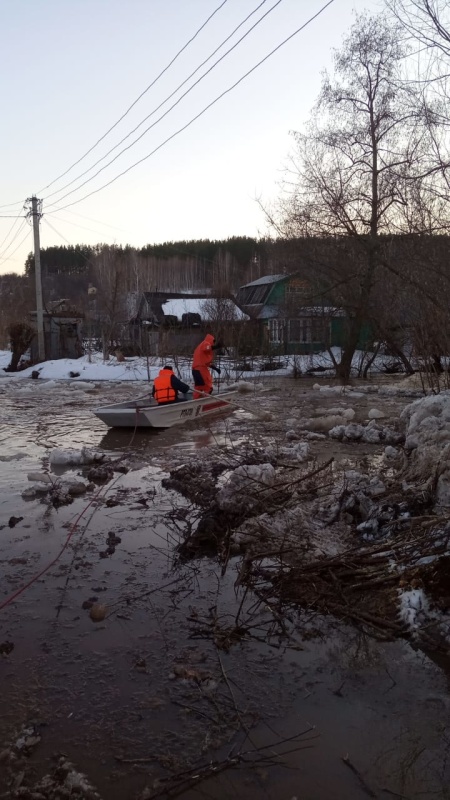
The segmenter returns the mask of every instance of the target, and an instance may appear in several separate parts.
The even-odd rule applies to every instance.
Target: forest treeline
[[[157,285],[162,290],[179,291],[185,282],[187,288],[213,287],[219,281],[235,289],[244,282],[261,276],[270,264],[271,244],[269,240],[257,240],[250,237],[232,237],[225,240],[197,240],[149,244],[141,248],[135,248],[130,245],[109,245],[100,243],[95,245],[55,246],[41,249],[41,263],[43,277],[79,275],[95,279],[95,264],[108,256],[124,272],[128,286],[139,281],[142,289],[150,290]],[[30,253],[25,262],[25,277],[34,276],[34,255]]]

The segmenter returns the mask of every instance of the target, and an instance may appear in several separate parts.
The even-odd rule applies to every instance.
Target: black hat
[[[167,370],[171,370],[173,369],[172,366],[168,365],[165,365],[163,369]]]

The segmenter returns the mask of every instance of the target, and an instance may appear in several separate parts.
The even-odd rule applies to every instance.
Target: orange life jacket
[[[158,403],[164,403],[175,402],[178,393],[171,387],[171,379],[174,374],[172,370],[163,369],[154,380],[155,398]]]

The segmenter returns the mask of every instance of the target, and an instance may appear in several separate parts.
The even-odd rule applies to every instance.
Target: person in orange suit
[[[215,338],[211,334],[207,334],[202,342],[196,348],[193,355],[192,373],[194,382],[194,388],[193,399],[198,399],[202,397],[206,394],[211,394],[213,390],[213,381],[211,373],[211,369],[220,375],[220,368],[213,364],[214,355],[214,351],[223,347],[220,342],[216,344]]]

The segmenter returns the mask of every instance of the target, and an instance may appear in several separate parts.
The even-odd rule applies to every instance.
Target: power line
[[[74,246],[58,231],[56,229],[44,216],[44,221],[61,239],[66,242],[66,243],[70,248]],[[93,266],[91,260],[85,255],[80,248],[79,254],[89,266]]]
[[[15,233],[12,239],[9,243],[0,254],[0,259],[4,260],[5,255],[14,243],[21,232],[22,231],[26,221],[26,217],[23,217],[23,221]],[[10,232],[11,233],[12,232],[12,228]],[[9,237],[4,237],[7,238]]]
[[[56,221],[71,225],[80,229],[88,231],[97,235],[101,238],[102,237],[107,236],[111,239],[111,234],[102,234],[97,231],[75,222],[68,220],[63,219],[59,217],[53,217]]]
[[[173,64],[184,51],[189,46],[215,15],[229,0],[223,0],[219,6],[214,10],[196,32],[176,54],[168,64],[144,90],[113,125],[97,140],[93,146],[89,149],[64,172],[43,188],[39,190],[37,194],[40,194],[62,178],[90,154],[128,114],[144,95],[148,92]]]
[[[44,217],[44,222],[62,239],[70,246],[73,246],[61,233],[57,231],[51,223]]]
[[[4,218],[17,219],[23,217],[23,214],[18,214],[20,215],[0,215],[0,218]]]
[[[0,252],[7,239],[8,239],[17,223],[17,220],[24,216],[22,215],[16,217],[12,225],[9,229],[3,240],[0,243]]]
[[[13,251],[13,252],[6,256],[2,257],[4,258],[0,258],[0,263],[2,263],[5,261],[12,259],[12,257],[17,251],[24,243],[26,239],[29,235],[29,231],[26,231],[26,233],[24,237]],[[18,229],[21,230],[22,226]],[[25,225],[25,220],[24,223]]]
[[[93,218],[79,213],[72,210],[68,212],[81,218],[95,223],[112,229],[124,233],[130,233],[126,230],[118,227]]]
[[[207,58],[203,60],[189,76],[180,84],[155,108],[115,145],[86,170],[59,189],[52,192],[43,199],[47,200],[54,195],[60,193],[93,170],[99,164],[103,161],[135,132],[160,109],[211,59],[248,19],[256,13],[268,0],[263,0],[215,49]],[[132,143],[125,148],[113,159],[88,180],[92,180],[125,152],[132,147],[150,130],[154,127],[172,111],[206,76],[240,44],[283,0],[277,0],[273,6],[231,47],[180,96],[152,125],[148,126]],[[81,188],[87,181],[76,188]],[[64,199],[69,193],[59,199]]]
[[[21,205],[23,208],[24,200],[22,199],[14,202],[1,205],[0,204],[0,209],[12,207],[11,206]]]
[[[168,137],[148,154],[135,162],[116,176],[102,186],[90,192],[77,200],[48,212],[47,214],[55,213],[82,202],[89,197],[101,191],[109,186],[121,177],[149,158],[157,152],[169,142],[189,127],[221,99],[233,90],[251,74],[280,49],[303,30],[329,7],[336,0],[329,0],[326,4],[322,6],[316,14],[309,18],[306,22],[287,37],[234,83],[229,88],[225,90],[206,106],[183,126]],[[65,196],[67,196],[78,190],[73,190]],[[65,198],[63,197],[55,202],[59,202]],[[94,176],[88,180],[93,180]]]

